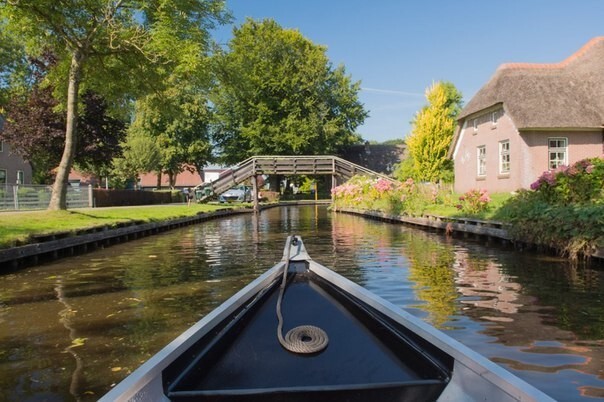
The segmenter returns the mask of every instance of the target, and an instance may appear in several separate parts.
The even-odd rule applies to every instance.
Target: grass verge
[[[194,204],[189,207],[184,205],[169,205],[82,209],[62,211],[40,211],[6,212],[0,213],[0,248],[8,248],[20,244],[28,243],[33,236],[48,235],[88,229],[105,226],[112,227],[122,223],[135,222],[143,223],[156,222],[185,217],[194,216],[201,213],[210,212],[234,207],[230,205]]]

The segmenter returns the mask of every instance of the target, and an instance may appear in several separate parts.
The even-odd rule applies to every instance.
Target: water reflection
[[[519,302],[521,286],[510,277],[502,272],[501,265],[488,258],[472,258],[467,250],[459,250],[455,252],[453,268],[456,275],[456,289],[463,296],[459,298],[462,303],[477,307],[484,308],[507,314],[515,314],[522,305]],[[512,317],[496,314],[482,316],[483,319],[502,322],[503,321],[512,322]]]
[[[560,400],[578,400],[585,397],[604,397],[604,309],[601,302],[604,291],[599,271],[568,266],[564,262],[455,240],[427,232],[346,215],[330,213],[325,207],[275,208],[256,216],[239,216],[208,222],[4,276],[0,297],[0,391],[5,400],[93,401],[196,321],[280,259],[287,234],[301,234],[313,258],[443,330],[479,352],[493,359]]]

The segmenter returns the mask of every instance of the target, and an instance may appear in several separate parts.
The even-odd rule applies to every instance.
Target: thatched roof
[[[604,128],[604,36],[592,39],[577,52],[562,62],[554,64],[542,64],[514,63],[501,65],[492,77],[467,104],[458,117],[460,124],[468,116],[500,103],[512,119],[518,129],[561,128]]]

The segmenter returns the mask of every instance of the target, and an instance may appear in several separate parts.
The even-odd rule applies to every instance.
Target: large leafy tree
[[[452,162],[447,157],[447,152],[453,138],[456,121],[456,117],[461,109],[462,101],[462,95],[451,82],[436,82],[425,91],[428,104],[417,113],[412,122],[412,131],[406,142],[410,158],[402,163],[398,172],[398,176],[410,176],[418,180],[434,182],[441,180],[447,181],[452,179]],[[400,180],[407,177],[399,177]]]
[[[7,20],[0,20],[0,112],[11,97],[11,93],[17,92],[23,82],[22,78],[26,75],[27,69],[27,63],[22,43],[15,37],[14,33],[7,29]]]
[[[161,87],[163,73],[173,70],[186,70],[198,67],[209,42],[208,28],[228,17],[224,13],[224,0],[105,0],[89,1],[45,0],[1,0],[0,5],[0,15],[7,29],[19,36],[27,54],[36,55],[46,50],[56,55],[59,61],[46,78],[61,96],[66,110],[65,143],[54,186],[49,209],[66,209],[67,180],[74,158],[77,140],[77,124],[80,90],[91,88],[120,105],[117,99],[145,85]]]
[[[51,89],[35,87],[24,97],[14,96],[6,107],[6,120],[0,138],[12,144],[13,150],[31,163],[34,169],[34,178],[36,182],[45,183],[52,178],[52,171],[59,163],[65,140],[65,115],[56,111],[58,103],[52,95]],[[120,153],[119,143],[125,136],[125,123],[108,115],[106,102],[97,94],[88,91],[82,97],[83,108],[78,120],[81,141],[76,146],[74,161],[79,170],[100,176],[108,174],[111,159]]]
[[[34,88],[26,97],[13,97],[6,107],[6,118],[3,129],[0,135],[1,139],[11,144],[13,151],[21,156],[32,165],[34,176],[34,182],[41,183],[47,183],[52,177],[51,170],[56,167],[59,162],[64,138],[64,131],[65,125],[64,118],[53,110],[57,103],[49,89]]]
[[[130,181],[136,181],[139,176],[144,173],[159,170],[162,156],[160,148],[157,143],[157,139],[143,131],[140,130],[134,125],[129,128],[126,139],[121,145],[123,150],[122,155],[113,159],[112,164],[113,165],[112,178],[113,185],[117,187],[123,187]]]
[[[186,169],[200,171],[211,158],[212,149],[209,136],[210,114],[207,98],[203,93],[202,89],[189,83],[180,82],[177,86],[178,90],[169,89],[160,94],[149,96],[137,102],[136,117],[131,130],[155,139],[160,149],[160,161],[154,170],[158,173],[158,182],[162,172],[168,175],[171,187],[175,184],[176,176]]]
[[[217,86],[212,98],[215,107],[216,119],[214,138],[226,163],[235,163],[252,155],[265,154],[323,154],[335,152],[340,147],[360,142],[360,137],[354,133],[356,129],[364,120],[367,114],[358,98],[360,84],[351,80],[342,67],[333,68],[327,57],[325,47],[314,44],[296,30],[284,29],[272,20],[256,21],[249,19],[235,31],[228,50],[216,56]]]

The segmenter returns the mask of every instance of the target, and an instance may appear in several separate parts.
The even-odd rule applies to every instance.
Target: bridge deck
[[[247,159],[225,172],[216,180],[210,183],[204,183],[196,186],[194,190],[201,190],[204,195],[202,199],[207,198],[208,194],[221,194],[233,186],[259,175],[333,175],[335,183],[338,179],[347,180],[358,174],[362,174],[395,182],[397,181],[387,176],[335,156],[256,156]]]

